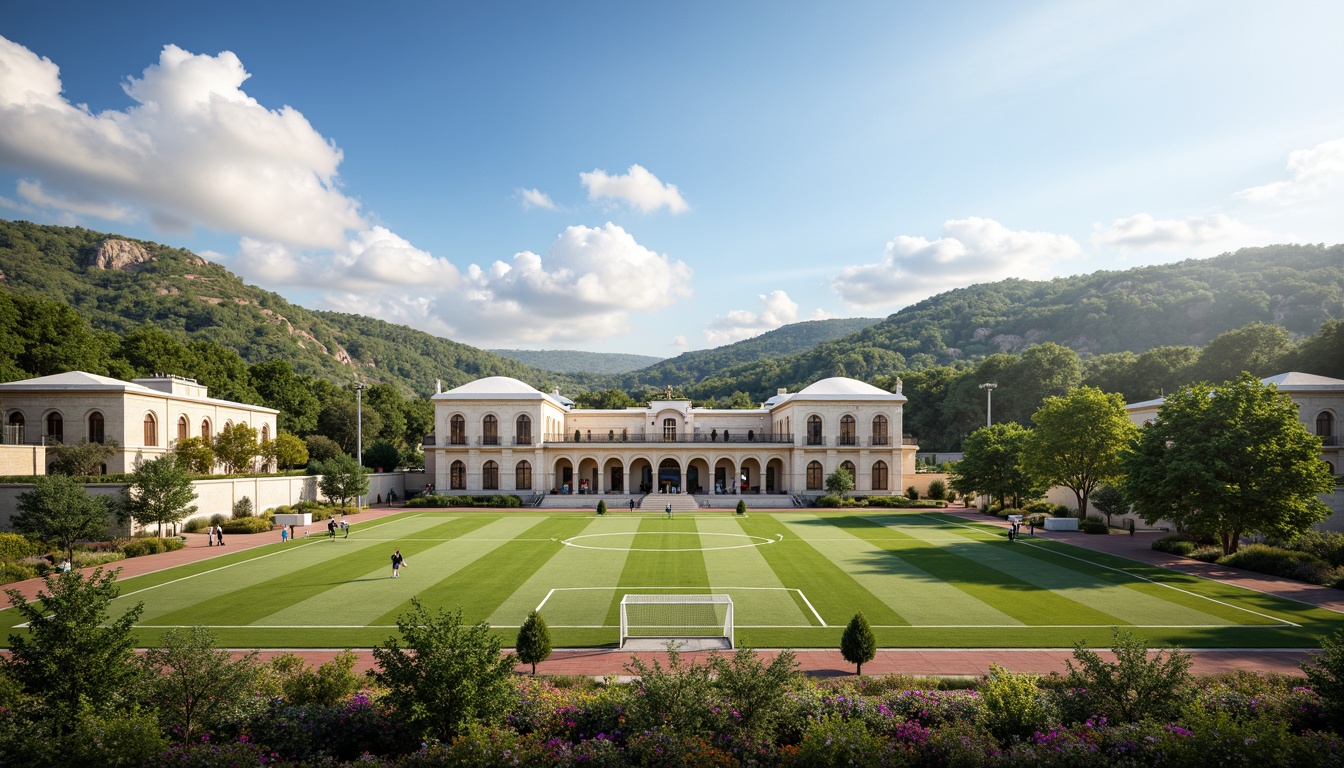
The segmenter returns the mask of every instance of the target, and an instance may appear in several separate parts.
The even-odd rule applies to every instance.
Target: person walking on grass
[[[665,508],[666,515],[670,519],[673,514],[672,510],[672,506],[669,502]]]
[[[344,538],[348,539],[351,527],[349,523],[343,518],[340,523],[340,527],[344,530]]]
[[[329,533],[329,538],[334,539],[336,536],[336,530],[337,524],[335,518],[330,518],[327,526]]]
[[[406,564],[405,560],[398,548],[391,557],[392,569],[392,578],[395,579],[399,578],[399,571],[402,566]]]
[[[635,502],[633,498],[632,497],[629,501],[629,511],[633,513],[635,509]]]
[[[289,537],[289,532],[287,527],[281,527],[281,537],[282,543],[288,542]]]

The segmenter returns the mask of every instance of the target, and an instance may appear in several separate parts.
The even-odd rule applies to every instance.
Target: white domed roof
[[[892,393],[861,381],[845,377],[830,377],[809,385],[793,397],[838,396],[850,397],[859,396],[892,396]]]
[[[493,394],[541,394],[540,391],[521,381],[510,377],[500,376],[493,376],[475,380],[449,391],[444,394],[472,394],[476,395]]]

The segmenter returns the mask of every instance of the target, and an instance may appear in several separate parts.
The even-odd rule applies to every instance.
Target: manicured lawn
[[[1315,647],[1319,636],[1344,627],[1344,618],[1328,611],[1054,542],[1026,539],[1010,544],[1001,529],[927,511],[830,513],[778,512],[737,517],[730,512],[705,512],[666,519],[660,515],[520,512],[418,511],[356,526],[349,539],[317,537],[269,545],[122,582],[121,606],[144,602],[138,638],[150,645],[169,627],[197,625],[212,627],[223,645],[237,647],[369,647],[395,633],[394,621],[416,598],[427,605],[462,611],[467,621],[488,621],[510,645],[523,618],[538,605],[551,628],[555,647],[613,646],[618,638],[619,602],[626,593],[727,593],[734,599],[737,644],[761,647],[837,647],[844,625],[857,610],[865,611],[883,647],[1069,647],[1077,640],[1093,646],[1109,645],[1112,626],[1121,626],[1157,645],[1196,647]],[[399,579],[391,579],[390,554],[399,547],[408,562]],[[20,617],[4,610],[0,622],[6,638]]]

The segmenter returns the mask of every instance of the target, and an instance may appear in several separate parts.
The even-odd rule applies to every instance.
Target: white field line
[[[119,595],[117,599],[121,599],[145,592],[205,575],[211,574],[237,566],[256,562],[260,560],[293,551],[308,546],[320,544],[323,540],[319,538],[300,545],[287,547],[272,553],[250,558],[190,575]],[[370,529],[395,522],[421,516],[418,514],[403,518],[399,516],[394,520],[390,520],[372,525]]]
[[[1257,611],[1232,604],[1136,574],[1124,569],[1109,566],[1084,558],[1046,548],[1039,542],[1027,541],[1023,543],[1034,546],[1052,554],[1076,560],[1100,568],[1124,574],[1130,577],[1166,588],[1236,610],[1258,616],[1293,627],[1302,626],[1291,621]],[[979,530],[972,526],[954,522],[950,524]],[[1200,578],[1192,574],[1185,574],[1175,571],[1170,572]],[[1247,626],[1245,625],[1229,625],[1233,626]]]
[[[693,589],[689,587],[658,586],[610,587],[588,587],[552,588],[534,610],[540,612],[542,608],[557,591],[616,591],[623,590],[627,591],[636,590],[682,590]],[[829,626],[822,618],[805,595],[800,589],[779,587],[743,587],[715,585],[706,589],[714,590],[737,591],[777,591],[794,592],[798,594],[821,626],[825,628]],[[736,625],[744,627],[759,627],[767,625]],[[783,627],[798,627],[802,625],[779,625]]]
[[[1077,625],[1063,624],[1041,625],[981,624],[960,625],[955,624],[938,624],[934,625],[870,625],[876,629],[909,630],[936,629],[1007,629],[1026,630],[1049,629],[1110,629],[1115,627],[1145,629],[1182,629],[1201,628],[1218,629],[1233,628],[1256,629],[1280,629],[1275,626],[1259,624],[1255,625],[1204,624],[1184,625],[1162,624],[1089,624]],[[201,626],[208,629],[275,630],[369,629],[395,629],[397,625],[177,625],[136,624],[136,629],[174,629]],[[810,625],[753,625],[737,624],[738,629],[817,629],[830,627],[817,627]],[[552,628],[599,629],[618,629],[620,625],[565,625],[553,624]],[[515,629],[521,626],[497,624],[489,626],[494,629]],[[1275,651],[1283,649],[1256,649],[1268,651]]]

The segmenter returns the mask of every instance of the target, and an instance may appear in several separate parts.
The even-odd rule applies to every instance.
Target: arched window
[[[841,417],[840,426],[839,445],[851,446],[856,444],[856,423],[854,418],[847,414]]]
[[[270,441],[270,432],[268,424],[263,424],[261,431],[261,435],[260,439],[261,443],[266,443]]]
[[[64,443],[63,426],[63,418],[59,412],[52,412],[46,418],[46,435],[49,442]]]
[[[187,417],[184,415],[179,417],[177,424],[177,440],[183,440],[189,438],[189,423]]]
[[[144,445],[147,447],[153,447],[158,445],[157,438],[157,423],[153,413],[147,413],[144,418]]]
[[[531,429],[532,423],[530,417],[524,414],[517,417],[515,431],[515,444],[526,445],[532,443],[532,438]]]
[[[483,418],[482,425],[482,445],[498,445],[498,423],[497,418],[493,415],[487,415]]]
[[[888,465],[883,461],[876,461],[872,467],[872,490],[888,490]]]
[[[849,473],[850,476],[857,486],[857,475],[855,465],[847,460],[841,463],[840,468],[841,469]]]
[[[499,469],[498,465],[494,460],[486,461],[482,469],[482,487],[486,490],[498,490],[499,486]]]
[[[465,418],[460,414],[454,414],[450,420],[450,444],[455,445],[466,445],[465,424]]]
[[[529,462],[525,461],[519,461],[515,468],[515,489],[520,490],[530,490],[532,487],[532,470]]]
[[[104,424],[104,418],[102,414],[98,412],[93,412],[88,417],[88,442],[101,444],[105,441]]]
[[[452,463],[450,469],[450,490],[466,490],[466,469],[465,464],[459,460]]]
[[[210,423],[208,419],[204,419],[201,423],[200,434],[201,438],[206,442],[210,442],[212,438],[211,427]]]
[[[1332,438],[1334,435],[1334,415],[1329,411],[1323,411],[1316,417],[1316,435],[1325,438]],[[1333,444],[1333,440],[1323,439],[1323,443],[1327,445]]]
[[[808,464],[806,472],[806,484],[807,490],[821,490],[823,487],[823,473],[822,466],[818,461],[813,461]]]
[[[807,445],[824,445],[824,440],[822,430],[822,421],[820,417],[816,415],[808,416],[807,425]]]
[[[3,442],[7,444],[21,444],[25,442],[24,431],[25,423],[25,419],[22,413],[16,411],[11,413],[8,418],[5,438]]]
[[[663,438],[665,442],[675,442],[677,435],[677,423],[675,418],[666,418],[663,422]]]
[[[883,415],[876,415],[872,422],[872,446],[885,446],[890,445],[890,441],[887,418]]]

